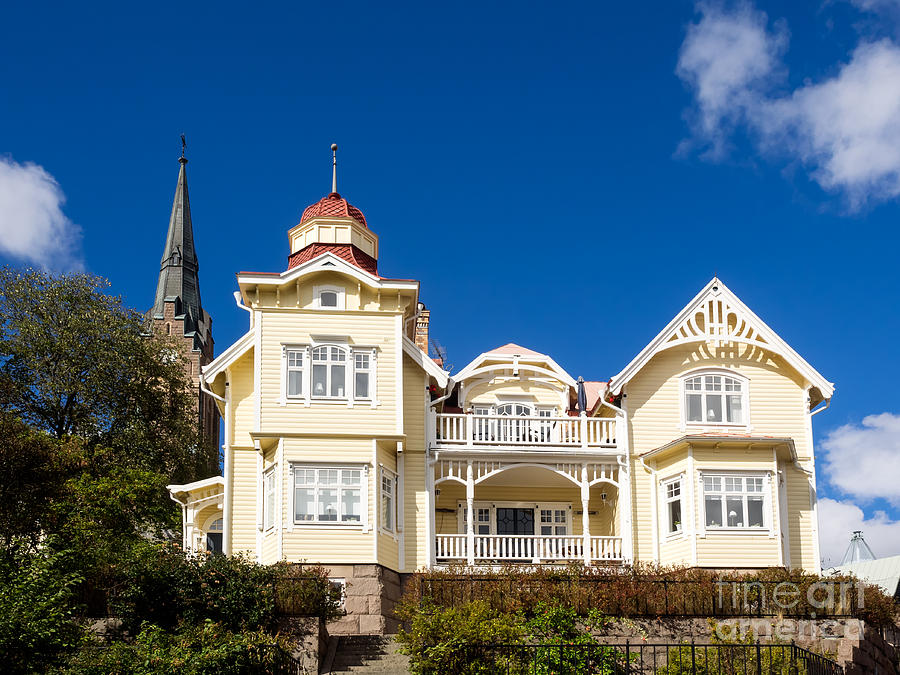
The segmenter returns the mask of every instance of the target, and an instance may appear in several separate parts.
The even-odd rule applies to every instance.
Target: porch
[[[623,465],[611,458],[601,462],[538,462],[526,457],[502,459],[442,459],[433,463],[433,519],[434,545],[432,561],[437,565],[460,564],[477,565],[512,564],[621,564],[629,558],[628,496],[620,497],[619,482],[628,475]]]
[[[435,447],[458,448],[462,446],[476,447],[520,449],[526,447],[532,450],[577,449],[591,450],[616,448],[617,419],[580,416],[576,417],[526,414],[517,413],[511,414],[435,413]],[[529,408],[518,404],[515,408],[521,408],[527,413]]]

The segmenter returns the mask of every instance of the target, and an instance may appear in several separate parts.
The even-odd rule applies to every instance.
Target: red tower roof
[[[355,220],[367,228],[367,223],[365,217],[360,209],[350,204],[339,193],[333,192],[305,209],[300,220],[301,224],[316,217],[348,217]]]

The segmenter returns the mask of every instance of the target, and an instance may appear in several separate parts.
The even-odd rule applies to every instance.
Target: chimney
[[[420,304],[419,314],[416,320],[415,329],[415,335],[414,342],[427,356],[429,352],[429,333],[430,311],[425,308],[424,304]]]

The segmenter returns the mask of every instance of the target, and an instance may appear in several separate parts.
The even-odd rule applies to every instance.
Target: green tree
[[[0,545],[8,557],[18,548],[33,549],[37,544],[42,533],[50,528],[53,517],[53,505],[65,492],[67,480],[73,470],[76,456],[74,444],[60,442],[42,432],[32,430],[13,414],[0,409],[0,475],[3,479],[0,483]]]
[[[213,474],[218,468],[208,448],[201,447],[194,401],[179,350],[171,340],[149,335],[144,316],[124,306],[120,298],[103,293],[109,283],[97,277],[81,274],[54,276],[40,271],[3,268],[0,273],[0,405],[36,429],[45,431],[58,439],[77,437],[83,440],[86,459],[94,476],[102,474],[111,466],[150,469],[179,482]]]

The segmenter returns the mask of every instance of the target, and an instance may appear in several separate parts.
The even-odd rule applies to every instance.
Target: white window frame
[[[282,384],[280,401],[281,405],[301,403],[308,407],[313,403],[333,404],[338,403],[353,407],[354,403],[371,405],[374,409],[379,403],[377,397],[377,347],[357,346],[351,347],[348,342],[335,341],[315,342],[311,344],[282,344],[281,375]],[[344,388],[345,396],[313,396],[313,351],[320,347],[329,349],[333,347],[340,349],[347,357],[344,363]],[[369,391],[366,397],[356,397],[356,355],[365,355],[368,359]],[[298,395],[289,395],[288,390],[289,371],[298,369],[302,374],[302,393]],[[302,354],[303,364],[302,368],[291,368],[288,363],[292,352]],[[331,367],[339,363],[330,361],[331,352],[329,352],[326,393],[330,391]]]
[[[379,475],[379,519],[380,529],[386,533],[393,535],[397,534],[397,529],[399,512],[398,508],[397,491],[399,482],[397,473],[387,468],[382,466]],[[386,512],[390,515],[391,523],[386,522],[385,515]],[[389,492],[385,490],[386,485],[389,486]]]
[[[541,510],[564,510],[566,514],[566,524],[567,536],[571,536],[573,532],[573,507],[571,502],[545,502],[541,503],[529,502],[494,501],[475,501],[472,508],[476,519],[475,535],[486,535],[478,531],[477,526],[486,522],[479,520],[479,510],[487,510],[489,514],[489,534],[493,535],[497,534],[496,527],[496,509],[501,508],[530,508],[534,510],[535,537],[555,535],[541,535],[540,531],[541,523]],[[467,502],[463,500],[457,502],[457,519],[458,533],[465,534],[466,530]]]
[[[277,478],[276,467],[272,467],[263,473],[263,527],[264,531],[274,530],[276,524],[277,500]]]
[[[701,471],[699,475],[700,495],[700,501],[702,505],[702,524],[706,534],[719,532],[757,534],[770,534],[773,525],[772,520],[772,502],[770,472],[766,471],[750,472]],[[741,498],[744,518],[745,522],[749,523],[748,497],[762,497],[763,527],[752,527],[748,524],[737,526],[727,525],[727,500],[728,496]],[[707,495],[721,498],[721,519],[724,525],[718,526],[707,524]],[[739,492],[726,490],[726,479],[741,479],[743,483],[743,489]],[[746,489],[746,481],[749,478],[762,480],[762,489],[758,491],[750,491]],[[721,490],[706,490],[706,478],[721,480]]]
[[[283,345],[284,377],[283,376],[284,385],[284,395],[286,399],[299,400],[309,400],[309,383],[310,379],[308,375],[310,363],[310,353],[307,346],[293,346]],[[301,393],[292,395],[289,391],[289,385],[290,373],[300,371],[301,387]],[[291,367],[290,362],[291,354],[299,354],[302,360],[302,365],[299,367]]]
[[[680,412],[682,429],[693,428],[719,428],[723,427],[745,429],[750,430],[749,379],[735,371],[727,369],[713,369],[705,368],[684,373],[680,378]],[[703,383],[704,388],[698,392],[690,391],[686,388],[687,382],[695,377],[716,376],[724,378],[732,378],[741,384],[741,407],[743,419],[741,422],[727,422],[727,402],[726,398],[729,392],[725,391],[726,381],[722,380],[722,390],[717,394],[721,397],[723,421],[688,421],[688,412],[687,397],[688,393],[700,393],[702,397],[702,411],[707,411],[706,398],[709,393],[705,388],[705,379]]]
[[[346,305],[346,291],[344,287],[332,285],[323,285],[319,286],[314,286],[314,308],[333,311],[338,310],[344,310]],[[321,295],[326,292],[333,292],[337,295],[336,306],[323,306],[321,303]]]
[[[291,529],[298,527],[330,527],[367,529],[368,517],[368,466],[360,464],[334,464],[292,463],[290,469],[291,482],[290,501],[290,517]],[[314,519],[302,520],[297,520],[297,473],[301,470],[316,470],[316,480],[311,486],[315,490],[314,505]],[[358,487],[360,494],[360,520],[343,520],[343,502],[342,493],[344,489],[353,489],[343,485],[342,480],[344,470],[351,471],[358,471],[360,475]],[[337,502],[338,509],[337,520],[319,520],[319,491],[324,488],[329,489],[334,488],[337,492]],[[319,479],[319,471],[323,470],[338,470],[338,476],[337,483],[333,486],[323,486]]]
[[[686,514],[685,501],[685,483],[683,474],[660,481],[661,496],[661,500],[664,507],[664,516],[663,520],[665,528],[665,536],[668,538],[676,538],[682,536],[685,532],[685,518]],[[671,505],[677,501],[680,505],[680,512],[681,520],[678,528],[674,528],[674,523],[672,522]],[[673,494],[676,489],[678,494]]]
[[[348,386],[348,374],[352,369],[352,352],[348,345],[333,343],[314,344],[310,350],[310,397],[315,400],[345,401],[352,398]],[[326,370],[325,393],[317,394],[313,388],[315,384],[315,365],[324,366]],[[335,383],[332,377],[332,373],[335,367],[343,367],[343,394],[334,395],[330,393]],[[325,361],[316,362],[316,354],[317,350],[326,350],[327,357]],[[337,350],[344,355],[343,361],[333,360],[334,354],[333,350]]]

